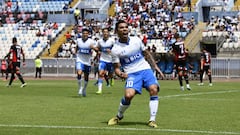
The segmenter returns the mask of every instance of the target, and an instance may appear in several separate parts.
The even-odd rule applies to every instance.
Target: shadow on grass
[[[139,122],[134,121],[136,122],[132,121],[122,121],[120,122],[116,125],[127,126],[140,125],[145,125],[143,126],[147,125],[147,122],[141,122],[137,121]],[[107,125],[108,122],[104,121],[106,122],[100,122],[105,124]],[[114,126],[110,126],[108,127],[112,127]]]

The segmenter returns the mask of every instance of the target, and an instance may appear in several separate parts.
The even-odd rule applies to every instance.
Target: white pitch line
[[[188,94],[184,94],[172,95],[164,96],[160,96],[160,98],[165,98],[180,97],[192,96],[199,95],[205,95],[216,94],[231,93],[236,92],[240,92],[240,90],[227,90],[223,91],[220,91],[206,92],[192,93]]]
[[[209,99],[207,98],[192,98],[185,97],[181,98],[178,99],[182,100],[195,100],[199,101],[203,100],[204,101],[236,101],[233,99],[224,99],[218,98],[220,99],[214,98]]]
[[[198,130],[190,130],[172,129],[155,129],[151,128],[147,129],[143,128],[123,128],[105,127],[96,127],[78,126],[60,126],[42,125],[14,125],[0,124],[0,127],[20,128],[42,128],[59,129],[87,129],[104,130],[111,130],[128,131],[146,131],[163,132],[167,132],[184,133],[192,133],[209,134],[216,134],[233,135],[240,135],[240,132],[236,132],[220,131],[216,131]]]

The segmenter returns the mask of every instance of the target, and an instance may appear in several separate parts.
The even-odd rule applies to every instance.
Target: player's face
[[[109,37],[109,31],[105,29],[104,31],[103,29],[103,38],[106,39]]]
[[[86,40],[88,38],[89,34],[89,32],[88,31],[84,31],[82,34],[82,39]]]
[[[117,33],[120,39],[123,39],[128,40],[128,35],[129,31],[127,23],[121,23],[118,25],[117,32]]]

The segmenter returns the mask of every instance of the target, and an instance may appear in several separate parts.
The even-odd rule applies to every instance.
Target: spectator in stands
[[[47,42],[47,48],[48,54],[50,57],[51,52],[50,54],[51,42],[49,39]]]
[[[69,31],[68,30],[66,34],[65,35],[67,43],[68,41],[69,43],[71,39],[71,35]]]
[[[195,19],[193,15],[190,20],[190,21],[195,27],[196,21],[195,23]]]
[[[228,34],[230,40],[228,41],[231,42],[238,42],[238,38],[234,33],[234,32],[229,31]]]
[[[39,28],[37,32],[36,33],[37,38],[38,37],[43,36]]]
[[[156,53],[156,49],[157,49],[154,43],[151,49],[151,52],[154,53]]]
[[[22,57],[23,65],[25,65],[25,55],[22,48],[17,42],[17,38],[15,36],[12,40],[13,45],[11,46],[9,51],[5,57],[4,56],[5,60],[7,58],[11,60],[13,68],[12,71],[13,69],[10,80],[8,85],[6,86],[10,87],[14,79],[15,75],[16,74],[21,82],[22,83],[21,87],[25,87],[27,84],[24,80],[20,72],[21,60]],[[18,54],[20,55],[17,55]]]
[[[142,40],[144,45],[146,46],[147,44],[147,34],[146,36],[144,33],[143,38]]]
[[[190,11],[192,11],[191,6],[191,0],[187,0],[187,3],[188,11],[192,12]]]
[[[7,8],[10,8],[11,10],[12,4],[11,0],[8,0],[7,3]]]
[[[17,0],[16,4],[15,13],[19,13],[20,12],[21,2],[18,2]]]
[[[70,49],[71,53],[71,58],[76,58],[76,52],[77,54],[76,50],[77,46],[75,42],[73,41],[75,40],[71,40],[70,43],[71,43],[70,47],[71,51]]]
[[[68,8],[69,10],[68,4],[65,3],[63,7],[63,9],[64,13],[68,13]]]
[[[69,12],[69,14],[73,14],[74,13],[74,9],[70,6],[68,10]]]
[[[56,30],[58,29],[58,23],[56,22],[54,22],[52,26],[53,29]]]
[[[63,52],[62,45],[58,48],[58,52],[57,57],[63,57],[63,53],[61,52]]]
[[[52,30],[50,26],[47,26],[47,28],[45,32],[45,36],[46,35],[48,40],[51,42],[52,40]]]
[[[37,56],[34,62],[35,62],[35,67],[36,69],[35,74],[35,78],[39,78],[37,77],[41,78],[42,70],[42,63],[43,65],[42,61],[39,56]]]

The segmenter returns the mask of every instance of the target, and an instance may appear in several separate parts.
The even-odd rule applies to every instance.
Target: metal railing
[[[75,59],[59,59],[55,58],[57,59],[42,59],[43,63],[43,76],[75,76]],[[238,59],[236,59],[212,58],[211,64],[212,74],[213,77],[220,78],[224,77],[225,78],[236,78],[240,77],[240,58]],[[24,76],[34,76],[35,72],[35,70],[34,59],[27,59],[26,62],[26,66],[21,68],[21,72],[25,73],[24,74]]]

